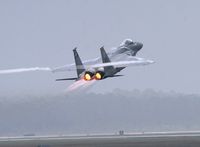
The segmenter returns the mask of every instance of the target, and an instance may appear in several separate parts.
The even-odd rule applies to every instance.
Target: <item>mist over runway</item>
[[[200,130],[200,120],[199,116],[200,112],[200,95],[190,95],[171,92],[164,92],[151,90],[139,91],[141,90],[126,91],[117,89],[110,93],[98,94],[88,92],[86,93],[76,91],[72,94],[46,95],[23,95],[23,94],[12,96],[0,96],[0,136],[21,136],[25,134],[45,135],[68,134],[81,134],[104,133],[109,133],[113,134],[123,129],[126,132],[149,132],[172,131],[195,131]]]

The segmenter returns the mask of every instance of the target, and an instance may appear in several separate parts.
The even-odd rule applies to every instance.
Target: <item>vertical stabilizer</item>
[[[111,62],[111,61],[106,52],[104,48],[105,47],[102,47],[100,48],[102,61],[103,63],[107,63]],[[109,67],[104,67],[104,71],[107,73],[113,73],[111,72],[115,71],[113,66],[107,66]]]
[[[79,78],[81,74],[85,71],[85,69],[82,62],[76,49],[78,48],[74,48],[73,50],[75,63],[77,72],[77,77]]]
[[[102,48],[101,46],[100,50],[101,52],[102,62],[105,63],[111,62],[103,46]]]

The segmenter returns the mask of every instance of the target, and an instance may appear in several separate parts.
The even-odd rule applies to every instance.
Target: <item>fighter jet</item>
[[[139,50],[141,50],[143,46],[143,44],[139,42],[134,42],[130,39],[125,39],[119,46],[113,49],[109,52],[107,53],[104,48],[105,47],[101,47],[100,50],[101,56],[97,58],[85,61],[82,62],[82,61],[77,51],[77,47],[73,49],[75,63],[67,65],[60,67],[53,68],[47,67],[38,67],[24,68],[12,69],[4,70],[0,70],[0,74],[8,74],[25,72],[36,71],[50,71],[54,73],[56,72],[67,71],[75,71],[77,72],[77,76],[72,78],[68,78],[58,79],[55,81],[72,80],[77,81],[75,85],[72,85],[72,87],[77,87],[77,85],[81,85],[86,82],[87,83],[86,85],[92,82],[87,82],[88,81],[95,81],[102,80],[108,78],[123,76],[116,73],[120,73],[119,72],[129,66],[133,66],[146,65],[154,63],[154,61],[141,58],[137,57],[136,56]],[[77,82],[81,82],[80,81],[82,82],[77,84]]]
[[[122,76],[117,74],[118,73],[125,68],[129,66],[143,65],[147,65],[155,62],[151,60],[147,60],[142,58],[136,57],[137,52],[142,49],[143,45],[142,43],[138,42],[134,42],[130,39],[125,39],[119,46],[119,47],[112,49],[110,53],[109,51],[108,54],[102,46],[100,49],[101,57],[85,61],[82,62],[82,61],[77,51],[77,47],[73,49],[75,64],[71,64],[60,67],[58,67],[52,70],[53,72],[68,71],[76,70],[77,74],[77,77],[71,78],[57,79],[57,81],[70,80],[76,80],[84,79],[85,81],[98,80],[102,80],[108,78]]]

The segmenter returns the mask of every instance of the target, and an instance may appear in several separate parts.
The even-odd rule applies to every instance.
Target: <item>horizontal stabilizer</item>
[[[115,77],[120,77],[125,75],[113,75],[112,76],[108,76],[109,78],[112,77],[110,78]]]
[[[112,76],[110,77],[116,77],[125,76],[123,75],[114,75]]]
[[[77,78],[66,78],[64,79],[56,79],[56,81],[60,81],[71,80],[77,80]]]

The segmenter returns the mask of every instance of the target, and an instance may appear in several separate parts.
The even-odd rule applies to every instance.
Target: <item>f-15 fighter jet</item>
[[[61,67],[56,68],[51,71],[55,72],[64,71],[69,71],[76,70],[77,74],[77,77],[73,78],[56,79],[58,80],[56,81],[69,80],[74,80],[79,81],[77,80],[83,79],[86,81],[90,81],[94,79],[97,80],[102,80],[107,78],[114,77],[123,76],[116,73],[118,73],[125,68],[129,66],[144,65],[146,65],[154,63],[154,61],[136,57],[137,52],[142,49],[143,45],[143,44],[138,42],[134,42],[130,39],[125,39],[120,45],[120,46],[112,50],[112,51],[108,53],[107,54],[103,46],[100,49],[101,55],[102,56],[95,59],[84,61],[82,62],[80,57],[77,51],[77,48],[73,49],[75,64],[72,64]]]

